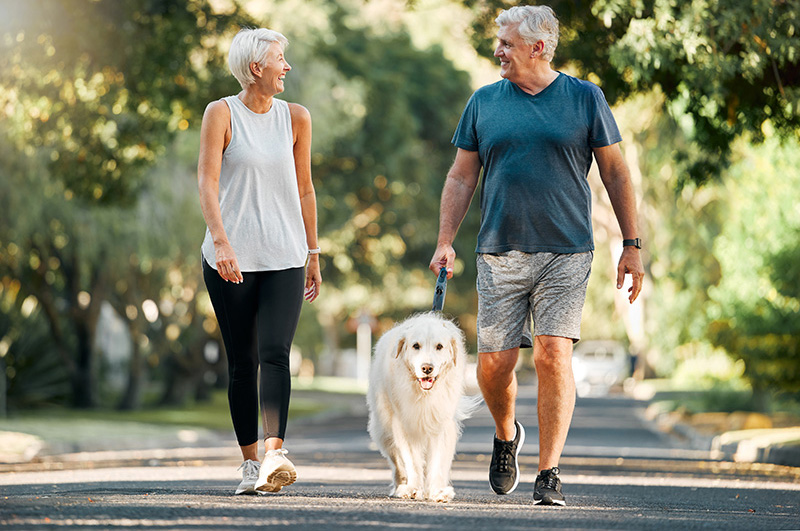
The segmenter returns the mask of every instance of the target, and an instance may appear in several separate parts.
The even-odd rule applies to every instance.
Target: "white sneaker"
[[[284,449],[268,450],[263,461],[262,461],[258,480],[255,485],[255,490],[261,492],[279,492],[283,486],[289,485],[295,482],[297,476],[295,467],[285,456],[288,452]]]
[[[261,466],[260,462],[253,460],[245,460],[238,469],[242,471],[243,478],[235,492],[235,495],[246,494],[255,494],[257,493],[255,488]]]

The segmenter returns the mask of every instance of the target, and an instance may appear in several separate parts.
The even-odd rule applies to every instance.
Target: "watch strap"
[[[641,239],[640,238],[637,238],[633,239],[624,239],[622,243],[624,247],[625,246],[632,246],[638,248],[636,249],[641,249],[642,243]]]

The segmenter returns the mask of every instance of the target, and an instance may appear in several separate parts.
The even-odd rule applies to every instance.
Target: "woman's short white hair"
[[[254,83],[255,79],[250,69],[250,63],[255,62],[263,66],[269,46],[273,43],[279,43],[284,51],[288,43],[288,39],[279,32],[263,28],[244,28],[236,34],[231,44],[228,57],[229,70],[238,81],[243,89]]]
[[[495,21],[499,26],[517,25],[517,32],[526,44],[533,45],[540,40],[544,42],[544,50],[541,57],[547,61],[552,61],[558,43],[559,31],[559,23],[553,10],[547,6],[517,6],[501,12]]]

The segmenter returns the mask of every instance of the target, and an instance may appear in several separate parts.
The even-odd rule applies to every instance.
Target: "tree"
[[[406,33],[398,31],[378,33],[354,21],[351,13],[332,3],[326,31],[313,36],[305,35],[301,44],[293,41],[286,54],[297,66],[287,78],[286,99],[307,103],[314,120],[313,174],[318,198],[325,295],[314,305],[326,330],[328,347],[337,347],[343,322],[363,308],[387,319],[430,308],[434,278],[426,268],[435,247],[438,228],[438,204],[445,175],[456,152],[449,140],[471,91],[467,75],[456,69],[439,48],[416,50]],[[466,293],[460,305],[455,289],[448,301],[448,311],[469,312],[472,298]],[[473,226],[462,231],[464,238],[457,244],[464,256],[469,256],[476,232]],[[335,35],[335,43],[325,41],[324,34]],[[301,47],[311,44],[308,52]]]
[[[679,187],[691,181],[700,184],[718,178],[730,162],[732,141],[746,133],[751,141],[760,142],[771,132],[783,138],[800,139],[800,44],[798,37],[798,2],[794,0],[756,0],[671,2],[664,0],[555,0],[548,2],[561,20],[562,35],[553,65],[560,68],[567,64],[577,69],[579,75],[601,86],[611,103],[619,102],[634,94],[651,92],[658,87],[664,97],[662,108],[688,136],[688,143],[675,146],[674,157],[679,163]],[[500,10],[518,4],[507,0],[463,0],[476,14],[473,38],[481,53],[490,57],[496,28],[494,20]]]
[[[36,177],[27,182],[19,172],[6,182],[17,201],[3,212],[0,271],[21,281],[20,297],[35,296],[42,309],[66,371],[71,375],[74,405],[89,407],[95,403],[93,339],[101,305],[119,283],[107,266],[124,247],[126,233],[120,228],[130,221],[144,184],[143,176],[177,131],[186,130],[199,116],[210,95],[228,91],[235,83],[227,74],[217,40],[236,30],[237,23],[245,20],[235,4],[230,13],[216,13],[207,2],[196,0],[100,1],[77,4],[66,0],[40,0],[10,4],[0,24],[0,107],[4,116],[3,139],[38,165]]]
[[[796,205],[796,191],[800,183],[798,145],[779,147],[773,139],[752,152],[734,168],[728,184],[730,203],[725,214],[724,230],[715,243],[714,251],[722,267],[722,282],[708,291],[712,302],[707,311],[710,323],[708,335],[713,344],[724,347],[732,356],[745,360],[745,375],[750,382],[760,406],[764,407],[769,390],[798,395],[800,391],[800,249],[800,217]]]

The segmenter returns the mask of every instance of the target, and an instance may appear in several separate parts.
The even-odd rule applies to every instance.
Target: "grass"
[[[63,408],[38,410],[22,413],[11,418],[38,420],[85,421],[107,421],[191,427],[213,430],[230,430],[232,427],[226,391],[221,390],[213,393],[211,400],[180,407],[166,407],[150,408],[132,411],[121,411],[108,409],[80,410]],[[328,408],[327,404],[300,398],[293,398],[290,403],[289,418],[294,419],[316,414],[324,411]]]
[[[367,382],[349,378],[317,376],[309,380],[301,380],[294,377],[292,381],[292,389],[300,391],[317,391],[341,394],[356,394],[365,395],[367,391]]]
[[[149,408],[133,411],[122,411],[111,409],[80,410],[65,408],[51,408],[18,412],[0,420],[0,431],[27,433],[37,436],[47,441],[67,444],[94,438],[103,439],[170,436],[181,430],[203,430],[231,432],[232,428],[226,390],[220,390],[213,393],[210,400],[181,407],[165,407]],[[293,392],[289,410],[290,421],[342,409],[344,396],[363,395],[366,391],[365,385],[353,380],[319,377],[309,381],[292,381]]]
[[[666,379],[650,379],[640,383],[644,396],[654,403],[658,403],[661,411],[673,411],[680,410],[689,414],[715,412],[728,413],[739,411],[789,415],[795,417],[800,417],[800,402],[797,397],[781,395],[776,392],[771,392],[760,398],[754,395],[753,391],[738,381],[687,382],[682,380]]]

